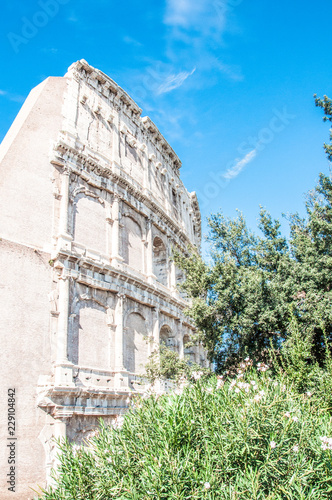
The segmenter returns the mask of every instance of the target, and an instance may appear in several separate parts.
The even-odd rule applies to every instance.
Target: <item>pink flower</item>
[[[222,379],[218,379],[217,383],[216,388],[219,389],[224,385],[224,381]]]
[[[270,444],[271,449],[274,449],[276,446],[276,442],[275,441],[271,441]]]

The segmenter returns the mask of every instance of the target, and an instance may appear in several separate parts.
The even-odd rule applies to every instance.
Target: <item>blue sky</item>
[[[149,0],[120,2],[103,0],[4,0],[2,4],[1,29],[0,136],[2,140],[29,91],[48,76],[62,76],[72,62],[82,58],[109,75],[131,95],[156,124],[182,160],[181,176],[187,188],[198,193],[203,218],[220,210],[227,216],[234,216],[236,208],[243,211],[251,228],[255,229],[260,204],[266,207],[274,217],[280,217],[281,213],[303,211],[305,193],[314,186],[320,171],[327,173],[329,166],[323,151],[323,142],[328,141],[329,127],[322,122],[322,112],[314,106],[313,93],[332,95],[331,33],[330,24],[332,5],[330,0],[265,2],[260,0]],[[282,230],[287,231],[287,225],[284,221]]]

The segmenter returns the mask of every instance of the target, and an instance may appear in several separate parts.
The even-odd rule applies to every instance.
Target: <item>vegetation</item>
[[[57,474],[56,487],[43,494],[44,500],[91,500],[218,499],[233,500],[326,499],[331,498],[332,484],[331,468],[332,464],[332,424],[330,414],[322,411],[311,394],[299,395],[285,374],[271,380],[266,365],[260,365],[257,372],[250,368],[249,360],[239,368],[236,377],[225,382],[221,376],[184,384],[172,394],[163,395],[153,394],[146,399],[138,399],[125,417],[112,428],[102,426],[99,433],[80,449],[74,448],[67,443],[62,444],[61,463]]]
[[[184,378],[190,377],[192,373],[198,370],[202,370],[206,375],[211,373],[209,369],[206,368],[202,369],[197,363],[189,363],[187,359],[180,359],[178,353],[165,345],[164,343],[161,343],[159,350],[155,350],[150,356],[148,362],[145,366],[145,377],[153,384],[158,380],[170,380],[179,381]]]

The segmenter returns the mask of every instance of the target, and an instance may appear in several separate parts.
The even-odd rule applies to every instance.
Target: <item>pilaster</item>
[[[57,247],[58,251],[60,249],[71,250],[72,236],[68,232],[68,222],[69,200],[69,195],[70,173],[70,169],[65,167],[61,174],[61,189],[60,193],[61,197],[60,206],[60,212],[59,227]]]
[[[64,275],[59,278],[58,288],[59,294],[58,306],[59,312],[57,334],[57,347],[56,354],[55,377],[55,386],[64,385],[73,385],[72,370],[73,364],[68,361],[68,330],[69,308],[69,277]]]
[[[126,298],[126,295],[122,293],[118,293],[117,298],[115,310],[115,375],[114,384],[117,389],[128,387],[128,374],[124,364],[124,306]]]
[[[114,194],[112,208],[112,218],[113,222],[112,227],[112,253],[111,258],[113,267],[117,267],[123,260],[120,254],[120,209],[119,207],[120,203],[120,198],[118,194]]]

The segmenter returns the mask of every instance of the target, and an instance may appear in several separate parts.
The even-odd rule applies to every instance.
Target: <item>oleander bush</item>
[[[289,377],[281,374],[272,379],[267,366],[261,363],[255,371],[247,360],[239,369],[236,376],[225,381],[222,377],[205,377],[196,372],[190,382],[182,382],[176,391],[166,395],[152,394],[145,398],[136,399],[128,413],[119,419],[113,427],[101,426],[98,434],[79,449],[66,442],[61,443],[60,465],[55,475],[55,486],[40,495],[45,500],[95,500],[210,499],[231,500],[332,499],[332,423],[330,414],[318,404],[313,393],[300,394],[289,381]]]

